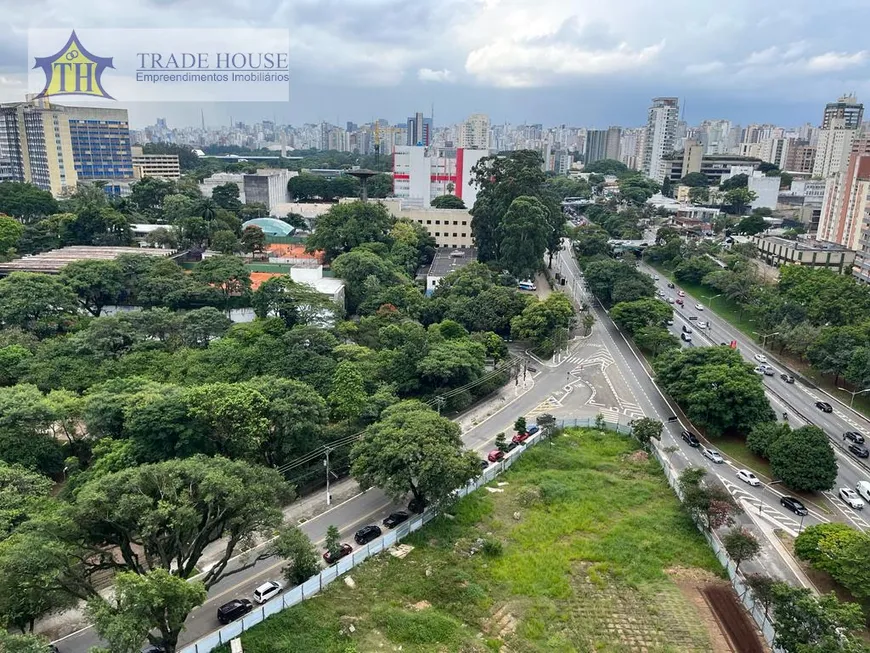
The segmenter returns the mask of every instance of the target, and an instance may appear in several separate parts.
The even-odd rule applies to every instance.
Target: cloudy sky
[[[183,103],[129,105],[132,121],[139,127],[163,115],[173,124],[198,124],[201,108],[209,125],[238,120],[276,119],[282,122],[365,122],[380,116],[397,123],[415,111],[435,112],[435,124],[458,122],[474,111],[488,113],[493,121],[596,126],[642,124],[651,96],[679,95],[689,122],[721,117],[741,122],[818,123],[823,104],[849,90],[870,103],[870,2],[866,0],[794,0],[787,2],[684,0],[270,0],[97,0],[71,5],[65,0],[0,0],[4,21],[0,43],[0,101],[22,99],[27,67],[27,28],[196,27],[288,27],[291,35],[291,100],[289,104]]]

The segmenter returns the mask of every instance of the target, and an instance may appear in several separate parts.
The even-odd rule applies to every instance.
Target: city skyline
[[[645,124],[649,97],[677,96],[687,122],[719,117],[735,122],[816,123],[818,104],[848,92],[870,97],[870,54],[862,48],[861,27],[870,17],[870,7],[854,0],[839,0],[822,6],[802,0],[783,8],[738,0],[725,7],[672,0],[652,4],[622,0],[598,6],[577,0],[492,0],[403,3],[392,0],[367,0],[358,2],[270,0],[255,16],[241,20],[230,4],[219,2],[195,9],[174,0],[132,0],[121,18],[102,0],[95,3],[89,13],[94,27],[168,27],[193,24],[201,28],[234,25],[287,26],[291,34],[291,102],[278,104],[219,103],[127,104],[133,126],[140,127],[163,115],[176,125],[199,125],[202,110],[208,124],[227,124],[229,116],[248,122],[270,118],[283,123],[366,121],[389,112],[391,123],[435,104],[435,124],[456,123],[471,113],[487,113],[494,124],[532,122],[596,126]],[[46,26],[75,28],[76,17],[64,11],[58,0],[7,10],[7,28],[0,51],[0,102],[23,99],[27,69],[26,29]]]

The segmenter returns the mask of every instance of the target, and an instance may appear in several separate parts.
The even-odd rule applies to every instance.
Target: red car
[[[489,453],[487,458],[491,463],[495,463],[500,461],[504,459],[504,453],[497,449]]]
[[[512,442],[516,444],[524,444],[528,438],[532,435],[526,431],[522,433],[518,433],[512,438]]]
[[[323,558],[326,563],[330,565],[335,564],[339,560],[344,557],[352,553],[353,549],[352,549],[351,545],[345,543],[340,545],[340,549],[338,553],[334,556],[330,555],[330,551],[324,551]]]

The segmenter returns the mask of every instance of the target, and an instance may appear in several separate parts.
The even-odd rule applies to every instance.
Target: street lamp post
[[[763,514],[762,513],[762,506],[767,488],[774,485],[783,483],[781,480],[772,480],[768,485],[762,484],[762,495],[759,501],[759,515]]]
[[[851,394],[851,398],[849,406],[852,408],[854,401],[855,396],[862,393],[870,391],[870,387],[859,391],[851,391],[846,389],[842,387],[838,387],[838,390]]]
[[[779,335],[780,332],[774,332],[766,334],[762,334],[758,332],[754,331],[752,333],[762,338],[762,349],[766,349],[766,342],[767,338],[772,336]]]
[[[721,293],[713,296],[702,296],[706,301],[707,299],[708,307],[712,309],[713,301],[717,298],[721,297],[722,295]]]

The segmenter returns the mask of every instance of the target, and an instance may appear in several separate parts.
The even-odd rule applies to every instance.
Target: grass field
[[[452,508],[453,518],[440,517],[404,541],[415,549],[402,560],[383,553],[350,572],[356,587],[352,588],[337,580],[321,595],[274,616],[242,636],[245,653],[310,651],[344,653],[384,650],[421,651],[710,651],[708,630],[695,605],[684,595],[673,576],[686,573],[709,578],[723,574],[719,563],[672,493],[656,461],[634,453],[637,444],[624,436],[587,429],[576,429],[534,448],[490,486],[503,491],[494,494],[481,489]],[[469,553],[485,542],[482,552]]]

